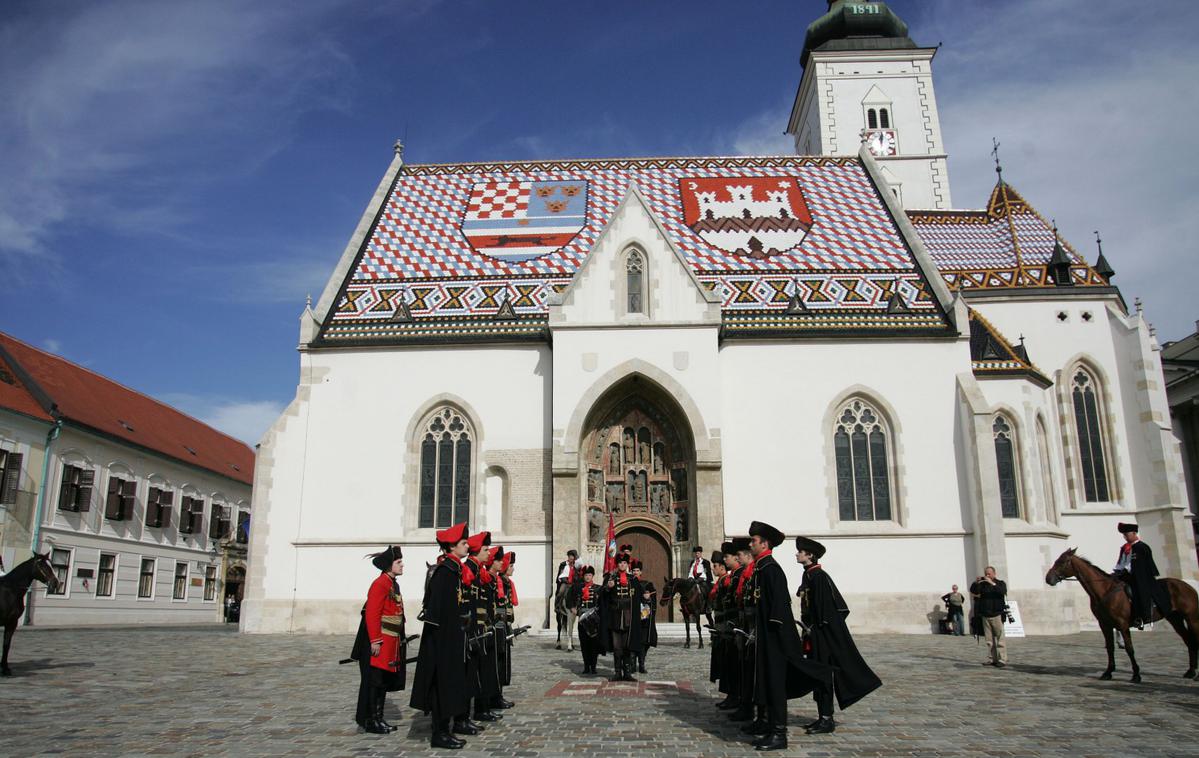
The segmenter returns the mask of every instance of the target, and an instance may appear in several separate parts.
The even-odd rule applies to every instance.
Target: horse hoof
[[[1130,682],[1135,683],[1141,683],[1142,681],[1141,675],[1139,673],[1133,675],[1130,680]]]
[[[1183,678],[1192,679],[1196,678],[1196,669],[1189,669],[1183,674]]]
[[[1099,678],[1102,680],[1111,680],[1112,678],[1112,674],[1109,670],[1109,672],[1104,672]]]
[[[684,645],[685,650],[686,649],[690,649],[691,645],[688,643]]]

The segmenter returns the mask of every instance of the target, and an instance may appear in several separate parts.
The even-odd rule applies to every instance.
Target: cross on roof
[[[993,148],[991,152],[996,166],[996,171],[999,178],[999,182],[1002,183],[1002,168],[999,156],[999,150],[1000,144],[994,136],[992,140],[993,144]]]

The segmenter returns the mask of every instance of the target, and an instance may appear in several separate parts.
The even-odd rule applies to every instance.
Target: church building
[[[609,518],[656,583],[683,571],[696,544],[711,550],[758,519],[821,541],[858,630],[928,633],[942,594],[995,566],[1031,633],[1065,633],[1092,623],[1081,589],[1045,586],[1045,570],[1070,546],[1103,565],[1117,554],[1119,521],[1136,520],[1165,574],[1199,580],[1178,446],[1171,432],[1158,347],[1141,312],[1123,301],[1108,261],[1080,253],[1000,175],[989,197],[965,198],[976,210],[954,207],[931,73],[936,48],[920,47],[885,2],[834,0],[808,30],[802,54],[803,73],[787,127],[794,156],[655,158],[409,165],[398,149],[316,304],[300,316],[300,378],[295,399],[262,439],[256,465],[249,577],[240,623],[251,632],[351,632],[373,570],[363,556],[389,542],[403,545],[408,568],[401,584],[415,618],[437,529],[462,521],[518,554],[519,622],[547,624],[556,566],[569,548],[599,566]],[[793,585],[799,568],[783,556]]]

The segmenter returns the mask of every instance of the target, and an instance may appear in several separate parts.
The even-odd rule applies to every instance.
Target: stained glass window
[[[879,413],[861,398],[848,401],[837,415],[833,435],[839,518],[843,520],[888,520],[892,518],[892,501],[888,433]]]
[[[451,408],[440,408],[432,414],[424,429],[420,459],[419,526],[423,528],[445,528],[459,522],[469,521],[472,492],[472,431],[462,414]]]
[[[629,253],[626,259],[627,287],[627,313],[643,313],[643,285],[644,259],[639,251],[634,250]]]
[[[1073,377],[1071,390],[1080,454],[1085,499],[1089,502],[1108,502],[1110,498],[1103,437],[1099,415],[1099,403],[1096,392],[1096,383],[1093,376],[1085,370],[1079,368]]]
[[[1019,488],[1016,459],[1014,433],[1011,424],[1002,416],[996,416],[993,425],[994,442],[997,461],[1000,500],[1002,516],[1006,518],[1018,518],[1020,514],[1019,501]]]

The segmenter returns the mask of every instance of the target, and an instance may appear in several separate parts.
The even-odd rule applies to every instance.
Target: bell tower
[[[883,2],[868,0],[830,0],[827,12],[808,27],[800,61],[804,69],[787,128],[799,155],[855,156],[864,140],[879,163],[892,191],[906,209],[947,209],[952,208],[946,159],[930,67],[937,48],[919,47],[908,35],[907,25]]]

